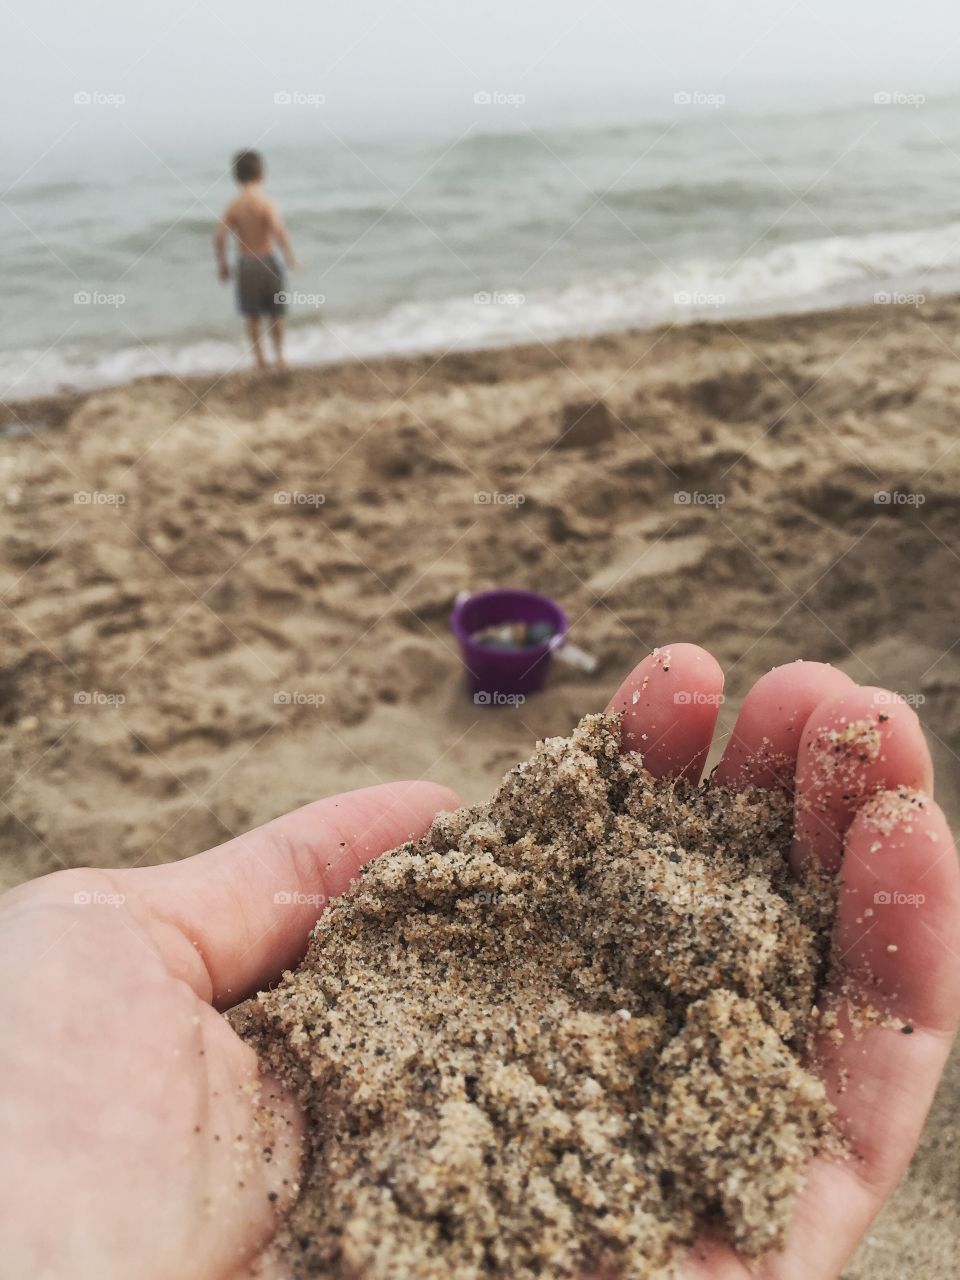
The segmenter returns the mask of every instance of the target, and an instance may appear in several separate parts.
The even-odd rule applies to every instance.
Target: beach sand
[[[816,1075],[817,1048],[838,1036],[836,1008],[813,1017],[826,969],[836,901],[835,880],[816,871],[795,877],[786,865],[794,808],[783,791],[705,789],[652,777],[621,745],[620,716],[587,715],[567,738],[551,737],[508,773],[491,801],[439,816],[423,839],[384,853],[321,918],[300,968],[235,1012],[236,1025],[258,1049],[264,1073],[282,1079],[307,1115],[307,1156],[301,1194],[276,1243],[295,1277],[552,1280],[598,1275],[653,1280],[710,1229],[751,1258],[782,1247],[806,1166],[815,1153],[842,1153],[825,1087]]]
[[[960,662],[954,586],[960,557],[959,302],[935,299],[916,309],[896,306],[644,332],[503,351],[410,358],[295,372],[285,378],[155,378],[81,397],[51,397],[6,411],[11,436],[0,440],[2,692],[2,884],[69,865],[130,865],[185,856],[324,793],[402,776],[434,777],[479,802],[540,735],[568,732],[583,713],[602,707],[626,671],[653,646],[684,638],[710,647],[728,672],[725,730],[750,682],[772,665],[802,656],[832,661],[863,682],[894,686],[918,704],[938,768],[938,795],[953,820],[960,812],[955,753],[960,752]],[[599,659],[593,675],[557,667],[549,692],[516,708],[477,707],[464,693],[447,617],[457,591],[507,583],[544,589],[565,603],[576,642]],[[958,1122],[960,1067],[956,1054],[910,1173],[845,1274],[852,1280],[952,1277],[960,1243]],[[574,444],[585,406],[600,398],[610,410],[584,419],[598,443]]]

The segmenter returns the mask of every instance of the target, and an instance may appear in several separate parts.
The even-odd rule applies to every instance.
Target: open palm
[[[437,809],[455,807],[455,795],[430,783],[403,783],[319,801],[210,852],[169,866],[137,870],[60,872],[0,898],[0,1013],[4,1027],[0,1105],[0,1223],[9,1274],[49,1280],[124,1277],[221,1280],[247,1275],[297,1190],[299,1116],[272,1082],[258,1080],[255,1058],[218,1013],[271,982],[298,959],[323,901],[345,890],[358,867],[384,850],[422,833]],[[851,975],[870,975],[866,998],[894,1013],[897,1021],[821,1047],[826,1082],[854,1154],[848,1162],[812,1164],[785,1251],[760,1266],[764,1280],[829,1280],[837,1276],[869,1222],[899,1178],[915,1146],[960,1014],[960,871],[945,819],[929,798],[933,770],[912,710],[885,691],[859,688],[832,667],[804,662],[774,670],[750,691],[714,777],[729,785],[797,786],[797,832],[791,857],[844,865],[836,947]],[[642,751],[652,772],[699,778],[712,740],[723,679],[715,660],[693,645],[676,645],[653,654],[635,669],[609,705],[623,712],[625,745]],[[684,1280],[745,1280],[752,1273],[722,1245],[706,1243],[684,1265]],[[867,727],[870,750],[848,753],[849,725]]]

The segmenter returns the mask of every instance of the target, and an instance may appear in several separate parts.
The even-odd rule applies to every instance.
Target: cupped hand
[[[433,784],[408,782],[319,801],[198,857],[151,869],[59,872],[0,898],[0,1013],[5,1031],[1,1045],[0,1232],[10,1273],[50,1280],[136,1275],[147,1280],[231,1280],[249,1273],[297,1190],[300,1117],[272,1081],[259,1081],[255,1057],[219,1014],[296,963],[325,900],[343,891],[363,862],[424,831],[437,809],[456,807],[457,796]],[[790,857],[844,865],[837,947],[851,973],[875,975],[867,997],[895,1012],[897,1023],[821,1046],[826,1081],[854,1154],[846,1163],[813,1163],[784,1253],[761,1263],[764,1280],[833,1280],[911,1157],[960,1013],[960,874],[946,822],[930,798],[931,764],[914,712],[888,692],[863,688],[821,663],[798,663],[769,672],[750,691],[713,779],[732,785],[797,786],[797,831]],[[657,650],[634,670],[609,705],[624,712],[624,745],[641,751],[653,773],[700,778],[713,735],[724,679],[714,659],[692,645]],[[686,1263],[685,1280],[741,1280],[754,1274],[721,1245],[706,1244]],[[889,907],[874,906],[877,893],[891,895]]]
[[[845,1035],[839,1042],[825,1036],[816,1049],[820,1069],[851,1154],[846,1161],[818,1159],[811,1163],[783,1251],[749,1267],[722,1244],[706,1242],[680,1268],[681,1280],[836,1280],[875,1215],[897,1184],[914,1151],[960,1019],[960,874],[956,850],[942,811],[932,800],[933,769],[917,716],[905,700],[883,689],[858,686],[842,672],[819,662],[797,662],[769,671],[748,693],[711,781],[729,786],[783,787],[795,793],[795,835],[789,855],[795,866],[810,858],[841,873],[834,951],[839,969],[822,1003],[837,1013]],[[723,686],[723,673],[711,655],[691,644],[661,648],[638,665],[620,688],[608,708],[624,712],[624,745],[640,750],[653,773],[700,780],[713,737]],[[882,1025],[852,1030],[846,1010],[860,995],[864,1004],[890,1015]]]

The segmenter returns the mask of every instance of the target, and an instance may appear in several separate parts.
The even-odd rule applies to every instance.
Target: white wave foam
[[[625,272],[521,297],[521,287],[503,281],[485,302],[472,295],[403,304],[372,318],[293,325],[287,346],[291,363],[306,364],[423,351],[504,346],[665,322],[810,309],[815,306],[871,300],[876,292],[906,286],[926,294],[955,287],[960,265],[960,221],[933,228],[801,241],[748,255],[733,264],[688,259],[673,270],[663,266],[651,276]],[[239,335],[237,340],[130,347],[95,356],[71,349],[9,352],[0,357],[0,381],[6,397],[21,397],[66,386],[83,389],[122,382],[144,374],[220,372],[246,362]]]

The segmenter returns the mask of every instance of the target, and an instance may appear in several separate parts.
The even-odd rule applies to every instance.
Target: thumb
[[[149,929],[170,970],[188,981],[202,997],[225,1009],[276,980],[285,969],[295,965],[304,952],[309,932],[328,901],[347,888],[362,866],[386,850],[422,835],[439,809],[456,809],[461,801],[451,790],[429,782],[400,782],[362,789],[314,802],[209,851],[176,863],[121,872],[128,905]]]

